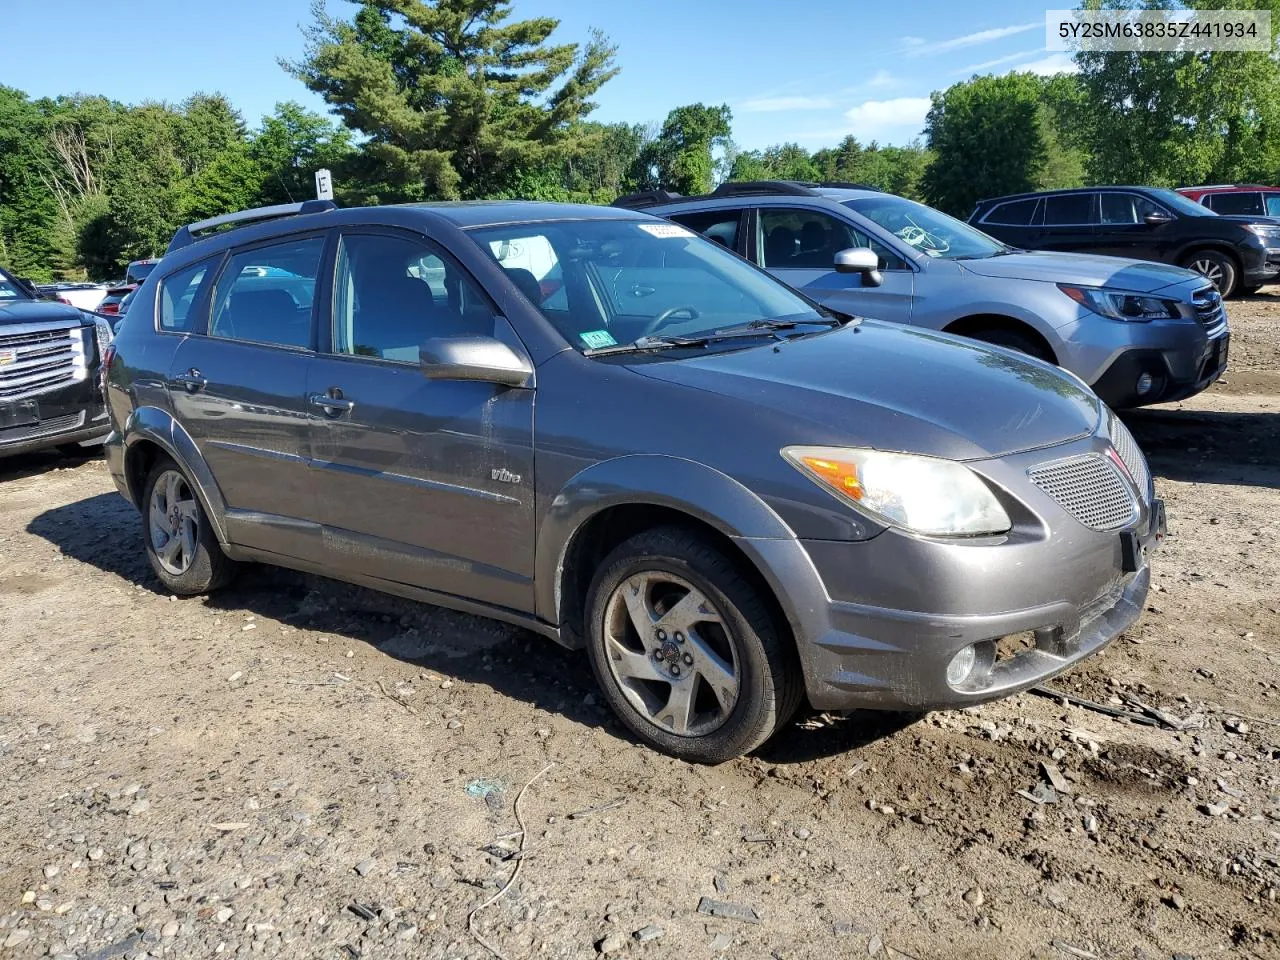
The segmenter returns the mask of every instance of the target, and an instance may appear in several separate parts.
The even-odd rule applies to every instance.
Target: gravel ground
[[[1159,710],[1182,729],[1145,725],[1031,694],[969,711],[915,717],[806,714],[754,756],[714,768],[692,767],[635,745],[599,704],[585,659],[516,629],[282,571],[250,567],[232,589],[207,600],[165,596],[143,560],[138,516],[115,492],[100,461],[34,457],[0,462],[0,768],[0,957],[106,958],[252,956],[323,958],[641,957],[1136,958],[1280,955],[1280,398],[1280,288],[1233,305],[1232,363],[1225,382],[1186,402],[1125,417],[1150,455],[1172,525],[1144,619],[1107,650],[1057,682],[1059,689],[1121,711]]]

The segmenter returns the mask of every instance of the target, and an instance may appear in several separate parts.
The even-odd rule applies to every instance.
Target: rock
[[[223,907],[214,914],[215,923],[222,924],[228,921],[234,914],[234,910],[229,907]]]
[[[34,890],[27,890],[22,895],[21,902],[24,906],[35,902],[37,896]]]
[[[373,869],[376,864],[375,858],[370,857],[362,860],[355,864],[353,869],[361,877],[367,876]]]
[[[404,941],[412,940],[418,933],[418,927],[413,924],[409,924],[401,923],[396,934],[397,939]]]
[[[1251,728],[1248,723],[1237,718],[1231,718],[1224,721],[1224,728],[1229,732],[1240,734],[1245,734],[1249,733]]]
[[[147,901],[139,901],[133,908],[134,915],[140,918],[144,917],[154,911],[156,907],[154,903]]]
[[[749,906],[716,900],[704,896],[700,900],[697,907],[698,912],[707,915],[727,919],[731,919],[754,924],[759,924],[761,920],[755,909]]]
[[[1071,794],[1072,789],[1070,784],[1055,764],[1041,761],[1040,766],[1042,771],[1049,783],[1058,794],[1067,795]]]
[[[812,835],[811,831],[805,828],[799,828],[794,831],[793,835],[799,840],[804,841],[809,839]]]
[[[961,898],[967,903],[976,908],[981,907],[985,901],[985,897],[983,892],[980,887],[975,886],[966,891]]]
[[[56,865],[47,865],[43,870],[43,874],[46,879],[52,879],[58,876],[61,868]]]
[[[873,934],[869,940],[867,946],[867,955],[873,957],[878,956],[883,950],[884,946],[882,938],[877,934]]]
[[[446,725],[447,729],[454,730],[458,729],[462,727],[462,721],[455,719],[449,721]]]
[[[624,934],[615,932],[604,937],[597,941],[596,946],[597,951],[602,955],[616,954],[621,952],[627,947],[628,939]]]
[[[104,854],[104,850],[100,847],[89,850],[87,856],[90,861],[97,861],[101,860]]]
[[[1166,899],[1167,904],[1174,909],[1180,911],[1185,909],[1186,904],[1184,898],[1177,893],[1171,893]]]
[[[1084,816],[1083,825],[1086,832],[1092,835],[1097,835],[1099,828],[1099,822],[1096,816],[1091,814]]]
[[[637,942],[644,943],[661,938],[665,932],[660,927],[651,924],[643,927],[633,932],[632,936]]]
[[[32,931],[28,929],[23,928],[12,930],[3,942],[3,947],[7,949],[15,949],[28,941],[32,936]]]
[[[711,952],[721,953],[727,950],[732,944],[732,938],[728,933],[721,932],[714,937],[710,945]]]
[[[139,815],[148,811],[151,805],[149,799],[143,798],[134,801],[128,809],[128,816],[134,816]]]
[[[1223,803],[1217,804],[1211,803],[1201,805],[1201,811],[1211,817],[1219,817],[1226,813],[1229,809],[1229,803]]]
[[[171,939],[177,936],[181,925],[175,920],[170,920],[164,924],[161,930],[161,937],[167,939]]]

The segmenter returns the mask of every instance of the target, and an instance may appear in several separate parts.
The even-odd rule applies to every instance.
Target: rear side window
[[[1273,193],[1265,195],[1267,211],[1267,215],[1280,217],[1280,193]]]
[[[1032,198],[999,204],[984,218],[983,222],[998,225],[1027,226],[1032,224],[1038,199]]]
[[[217,258],[211,258],[192,265],[164,278],[160,283],[158,316],[160,329],[164,331],[187,333],[197,328],[197,307],[211,278]]]
[[[669,216],[670,219],[683,225],[732,250],[737,250],[741,210],[721,210]]]
[[[1221,193],[1209,195],[1206,199],[1211,209],[1220,214],[1255,214],[1260,215],[1264,213],[1261,192],[1241,192],[1239,193]]]
[[[1044,222],[1045,226],[1087,224],[1096,222],[1096,208],[1095,204],[1096,194],[1087,193],[1053,195],[1045,198],[1045,206]]]
[[[312,307],[316,291],[316,280],[325,242],[323,237],[316,236],[240,251],[231,257],[218,279],[208,332],[210,336],[302,348],[310,347],[312,339]]]

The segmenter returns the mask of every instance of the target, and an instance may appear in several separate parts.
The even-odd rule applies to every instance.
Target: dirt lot
[[[251,567],[234,588],[210,600],[176,600],[161,593],[143,558],[138,517],[113,489],[101,461],[42,457],[0,462],[0,794],[0,957],[123,957],[476,958],[492,956],[468,930],[468,916],[520,870],[511,890],[474,916],[474,929],[502,957],[826,958],[835,956],[1117,958],[1280,955],[1280,315],[1280,289],[1233,305],[1233,359],[1225,383],[1190,401],[1126,418],[1151,456],[1173,535],[1157,559],[1151,604],[1137,628],[1059,682],[1060,689],[1127,711],[1132,697],[1187,723],[1176,732],[1029,695],[978,709],[917,719],[875,715],[805,716],[753,757],[716,768],[695,768],[634,745],[597,702],[586,660],[517,630],[286,572]],[[699,914],[702,896],[750,907],[759,922]],[[519,843],[515,798],[539,772],[518,806],[528,828],[524,859],[508,858]],[[1049,800],[1044,762],[1067,780]]]

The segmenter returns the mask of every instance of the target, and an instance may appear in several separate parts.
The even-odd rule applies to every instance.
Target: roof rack
[[[290,216],[325,212],[338,208],[334,201],[314,199],[295,203],[283,204],[249,209],[213,217],[184,226],[178,229],[170,243],[167,252],[172,252],[187,246],[201,239],[201,235],[215,231],[223,227],[231,227],[282,218]]]
[[[855,182],[839,181],[824,181],[817,185],[826,188],[854,189],[878,192],[884,192],[881,188],[868,184]]]
[[[611,206],[629,209],[641,209],[645,207],[686,199],[682,194],[662,189],[655,189],[627,194],[613,201]]]
[[[786,180],[766,180],[760,181],[725,182],[719,185],[709,196],[715,197],[729,197],[751,195],[817,196],[816,183]]]

